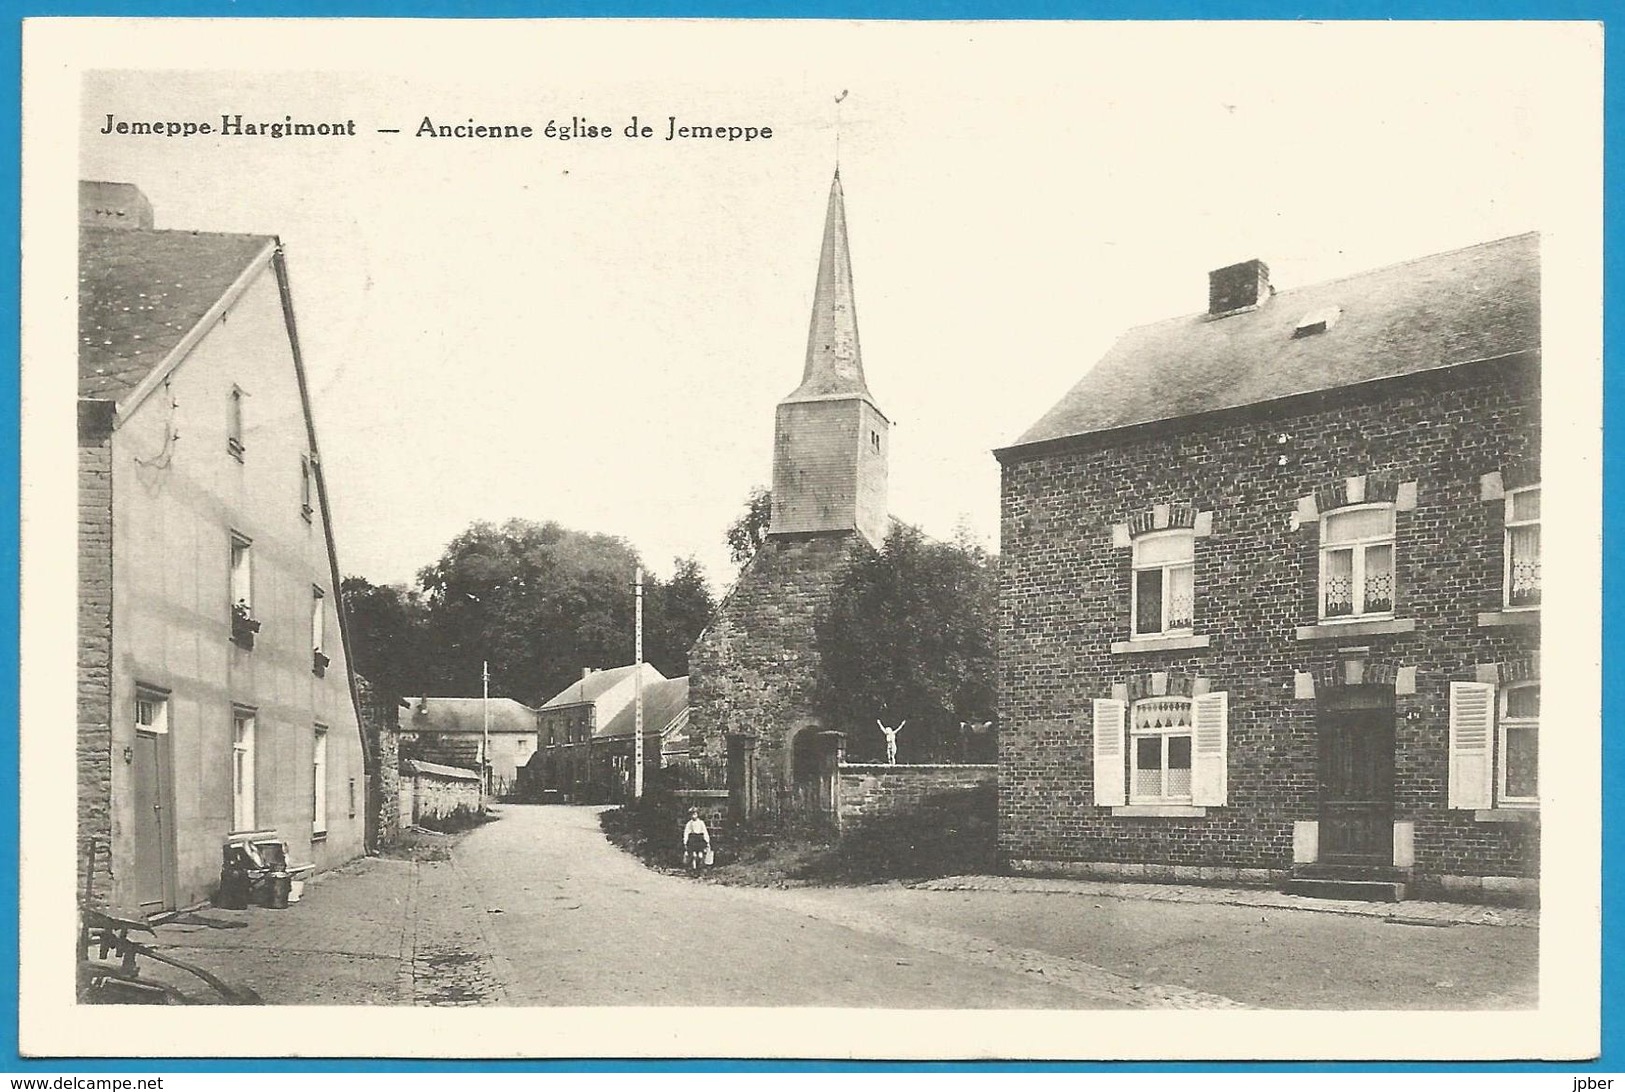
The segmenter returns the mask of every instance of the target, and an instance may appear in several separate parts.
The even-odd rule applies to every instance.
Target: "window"
[[[1497,781],[1497,803],[1511,805],[1533,805],[1538,803],[1537,775],[1538,771],[1538,730],[1540,706],[1540,687],[1538,681],[1506,687],[1501,691],[1498,741]]]
[[[311,638],[313,653],[313,671],[318,676],[324,676],[326,667],[331,663],[330,659],[325,653],[325,594],[321,588],[313,586],[311,605]]]
[[[143,689],[138,689],[135,701],[135,726],[137,731],[157,735],[167,734],[168,730],[168,700],[166,695],[160,692]]]
[[[233,831],[255,830],[255,717],[252,711],[239,709],[233,712],[232,788],[233,811],[232,816]]]
[[[309,454],[301,456],[302,481],[301,486],[301,511],[304,518],[309,521],[313,515],[314,482],[314,467],[312,458]]]
[[[1449,700],[1449,766],[1448,807],[1475,810],[1533,808],[1538,804],[1538,730],[1540,710],[1540,685],[1535,680],[1501,686],[1488,682],[1451,682]]]
[[[1348,508],[1328,514],[1322,522],[1320,596],[1321,618],[1328,619],[1393,613],[1395,600],[1394,510],[1390,505]]]
[[[233,641],[245,648],[253,648],[254,636],[260,627],[253,614],[252,550],[250,540],[235,533],[231,536],[229,562],[230,602]]]
[[[252,554],[250,541],[242,536],[232,535],[230,551],[230,593],[233,606],[247,616],[252,616]]]
[[[241,462],[245,447],[243,439],[244,435],[244,401],[247,394],[240,388],[234,386],[230,394],[228,414],[228,451]]]
[[[356,796],[356,779],[352,777],[348,779],[348,816],[353,819],[356,815],[356,809],[357,805]]]
[[[881,440],[878,430],[871,430],[870,437],[870,442],[873,453],[879,453],[881,449]]]
[[[319,725],[315,727],[312,772],[313,782],[313,814],[312,833],[316,836],[324,836],[327,832],[328,799],[327,778],[328,729]]]
[[[1540,489],[1538,485],[1507,492],[1505,500],[1505,603],[1510,608],[1539,606],[1541,595],[1540,553]]]
[[[1158,807],[1176,809],[1165,814],[1190,815],[1189,807],[1225,806],[1228,792],[1228,693],[1220,691],[1189,698],[1169,695],[1144,698],[1131,705],[1119,699],[1095,699],[1092,703],[1094,805],[1143,809],[1136,814],[1155,814]]]
[[[1193,624],[1194,592],[1194,533],[1188,529],[1147,534],[1136,538],[1133,544],[1133,577],[1132,598],[1133,632],[1136,636],[1190,632]]]
[[[1190,803],[1192,798],[1192,702],[1182,698],[1153,698],[1136,702],[1133,707],[1130,731],[1132,744],[1129,800],[1130,804]]]

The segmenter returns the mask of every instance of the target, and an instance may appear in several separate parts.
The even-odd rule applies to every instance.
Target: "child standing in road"
[[[697,807],[689,807],[688,812],[688,820],[683,829],[682,841],[684,852],[685,865],[690,875],[697,876],[707,863],[711,853],[711,843],[707,826],[701,818]]]

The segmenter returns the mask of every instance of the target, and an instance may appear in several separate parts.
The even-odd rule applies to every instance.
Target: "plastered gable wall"
[[[1538,466],[1540,442],[1537,366],[1527,362],[1465,366],[1304,402],[1080,441],[1066,450],[1008,459],[1003,469],[1000,622],[1000,850],[1009,859],[1131,862],[1283,869],[1292,864],[1293,821],[1318,819],[1316,702],[1295,697],[1295,674],[1333,675],[1344,656],[1336,642],[1297,640],[1295,630],[1317,620],[1318,524],[1292,528],[1296,499],[1353,475],[1377,475],[1417,484],[1417,508],[1397,515],[1398,616],[1415,619],[1415,632],[1342,642],[1364,647],[1372,665],[1415,668],[1416,694],[1396,697],[1395,819],[1414,821],[1417,873],[1533,876],[1538,866],[1538,823],[1477,823],[1472,812],[1447,809],[1448,683],[1474,680],[1478,666],[1538,658],[1539,628],[1479,626],[1478,613],[1499,610],[1502,594],[1503,506],[1480,498],[1480,476],[1512,466]],[[1127,818],[1093,804],[1090,700],[1157,671],[1204,681],[1229,697],[1228,803],[1199,818]],[[1161,503],[1189,503],[1212,514],[1212,534],[1195,539],[1196,632],[1212,639],[1206,649],[1114,654],[1110,646],[1129,637],[1131,553],[1114,545],[1111,528]]]
[[[132,861],[129,768],[119,757],[133,736],[132,710],[138,684],[168,690],[177,896],[183,905],[206,897],[219,876],[221,841],[232,826],[233,707],[252,708],[256,717],[256,826],[279,830],[295,855],[326,868],[362,853],[366,776],[338,621],[338,593],[329,564],[321,506],[314,498],[308,518],[302,511],[302,463],[310,444],[275,275],[268,266],[155,393],[135,409],[114,434],[114,694],[113,783],[116,860]],[[252,540],[253,615],[263,624],[251,652],[230,642],[230,544],[233,531]],[[312,843],[314,728],[327,727],[327,836]],[[312,589],[324,592],[326,672],[321,678],[312,671]],[[227,451],[232,387],[245,391],[242,460]]]

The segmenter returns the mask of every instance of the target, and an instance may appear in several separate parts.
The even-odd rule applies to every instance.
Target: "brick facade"
[[[780,816],[791,810],[793,795],[789,742],[799,731],[823,727],[811,700],[819,665],[813,625],[855,552],[869,548],[856,533],[771,539],[748,561],[712,623],[690,650],[690,760],[719,767],[728,761],[728,736],[748,737],[754,772],[754,811],[761,816]]]
[[[1484,496],[1483,477],[1498,472],[1537,482],[1540,440],[1538,359],[1522,358],[1458,367],[1254,407],[1013,449],[1003,454],[1000,625],[1000,851],[1007,860],[1128,863],[1284,870],[1294,861],[1294,823],[1318,818],[1317,700],[1348,676],[1347,660],[1364,659],[1364,681],[1393,687],[1395,706],[1394,820],[1414,824],[1414,878],[1423,888],[1451,876],[1535,876],[1538,869],[1538,812],[1486,816],[1447,807],[1449,683],[1538,674],[1539,625],[1490,625],[1479,614],[1501,610],[1504,556],[1503,505]],[[1090,699],[1181,689],[1228,693],[1228,802],[1197,817],[1130,817],[1095,804]],[[1412,630],[1315,640],[1319,565],[1319,523],[1303,517],[1347,497],[1348,479],[1361,478],[1396,499],[1396,618],[1414,620]],[[1195,513],[1195,633],[1207,646],[1130,649],[1131,554],[1123,535],[1159,505]]]
[[[89,871],[92,902],[106,902],[112,890],[112,556],[113,544],[111,403],[81,402],[80,409],[78,464],[78,613],[77,772],[78,864],[75,881],[82,886]]]

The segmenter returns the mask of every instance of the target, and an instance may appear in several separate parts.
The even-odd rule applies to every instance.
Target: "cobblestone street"
[[[650,871],[604,841],[594,809],[508,806],[498,821],[460,837],[423,838],[408,858],[369,858],[316,878],[289,910],[200,910],[158,929],[163,949],[253,990],[271,1004],[841,1006],[909,1008],[1520,1008],[1535,1004],[1536,913],[1438,903],[1367,904],[1291,898],[1273,892],[1001,877],[955,877],[919,885],[778,889],[728,887]]]

